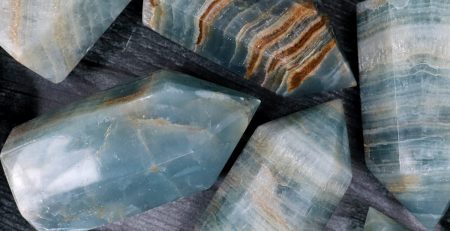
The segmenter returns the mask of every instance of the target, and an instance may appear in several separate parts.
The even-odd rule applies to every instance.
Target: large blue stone
[[[47,0],[43,1],[29,0],[0,0],[0,46],[19,62],[41,76],[55,83],[63,81],[126,6],[131,0],[100,1],[96,0]]]
[[[198,229],[205,230],[324,230],[325,226],[351,182],[352,176],[347,133],[343,107],[340,101],[333,101],[328,103],[260,126],[250,140],[239,158],[219,188],[205,214]]]
[[[259,103],[258,99],[178,73],[163,71],[138,81],[106,91],[53,113],[44,115],[14,129],[6,142],[0,157],[8,181],[21,214],[38,230],[89,229],[145,211],[159,205],[210,187],[215,181],[250,121]]]
[[[181,45],[225,67],[241,76],[251,80],[272,91],[284,96],[295,96],[350,87],[356,85],[353,75],[348,65],[338,48],[335,40],[328,26],[328,19],[318,13],[311,0],[159,0],[144,0],[143,23],[155,31]]]
[[[450,0],[369,0],[358,5],[358,32],[360,62],[362,111],[365,142],[366,162],[372,172],[396,197],[409,210],[429,229],[433,229],[447,209],[450,201],[450,30]]]

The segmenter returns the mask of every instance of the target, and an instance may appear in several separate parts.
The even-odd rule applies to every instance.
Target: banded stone
[[[126,6],[130,0],[101,1],[97,0],[48,0],[44,1],[26,0],[1,0],[0,5],[0,46],[19,62],[41,76],[55,83],[63,81]]]
[[[259,104],[258,100],[243,94],[178,73],[162,71],[135,82],[106,91],[52,113],[44,115],[14,129],[5,144],[0,157],[9,184],[21,214],[38,230],[81,230],[90,229],[110,222],[140,213],[167,202],[208,188],[214,183],[246,128]]]
[[[403,226],[399,224],[395,221],[371,207],[370,207],[366,218],[366,222],[364,227],[364,231],[408,231],[408,229]]]
[[[311,1],[277,0],[144,0],[143,24],[164,36],[213,61],[226,67],[237,74],[253,81],[272,91],[285,96],[294,96],[344,88],[356,85],[353,75],[347,63],[337,47],[336,42],[328,26],[327,18],[319,14]]]
[[[347,133],[343,107],[341,101],[333,101],[328,103],[260,126],[250,140],[244,150],[231,170],[219,187],[198,227],[199,230],[323,230],[328,221],[350,184],[352,176]]]
[[[448,208],[450,201],[450,84],[450,1],[438,0],[369,0],[358,5],[358,33],[360,61],[362,112],[365,143],[366,163],[372,172],[402,204],[412,212],[431,231]]]

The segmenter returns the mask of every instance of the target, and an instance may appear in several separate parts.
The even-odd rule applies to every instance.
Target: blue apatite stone
[[[325,226],[350,184],[352,176],[347,133],[343,107],[341,101],[333,101],[328,103],[260,126],[251,138],[241,155],[217,191],[198,226],[198,230],[238,230],[324,230]]]
[[[7,140],[0,157],[11,189],[21,214],[38,230],[81,230],[93,228],[110,222],[140,213],[157,206],[208,188],[214,183],[251,119],[259,104],[259,100],[240,93],[181,74],[173,72],[161,71],[138,81],[106,91],[53,113],[44,115],[14,129]]]
[[[449,206],[450,198],[450,61],[450,0],[369,0],[358,5],[358,30],[362,109],[365,144],[366,162],[372,172],[403,205],[407,208],[430,230],[434,228]]]
[[[126,6],[131,0],[115,0],[111,1],[89,0],[47,0],[43,1],[29,0],[0,0],[0,46],[19,62],[41,76],[55,83],[63,81]]]
[[[370,207],[367,215],[365,224],[364,229],[364,231],[407,231],[409,230],[392,219],[381,213],[375,209],[371,207]]]
[[[328,19],[318,13],[311,0],[157,0],[144,0],[143,23],[150,28],[177,43],[227,68],[237,74],[283,96],[295,96],[350,87],[356,85],[352,72],[337,46],[336,41],[328,25]]]

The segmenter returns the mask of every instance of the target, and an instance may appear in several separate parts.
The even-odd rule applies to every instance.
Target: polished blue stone
[[[250,121],[259,104],[259,100],[237,92],[178,73],[162,71],[148,77],[101,93],[52,113],[46,114],[15,128],[4,145],[0,158],[12,192],[21,213],[36,229],[43,230],[90,229],[120,219],[140,213],[157,206],[208,188],[214,183]]]
[[[260,126],[253,135],[237,161],[217,191],[198,226],[198,230],[256,230],[324,230],[327,223],[351,182],[352,176],[347,133],[343,106],[340,101],[334,101],[300,112]]]
[[[407,208],[430,230],[434,228],[448,208],[450,201],[450,42],[450,0],[368,0],[358,5],[358,31],[362,111],[366,160],[369,169],[387,188]]]
[[[283,96],[297,96],[355,86],[356,82],[347,62],[340,51],[329,26],[328,19],[318,12],[311,0],[178,0],[143,0],[143,22],[146,26],[177,43],[199,54],[239,75]]]
[[[127,5],[131,0],[115,0],[111,1],[91,0],[47,0],[43,1],[29,0],[0,0],[0,46],[19,62],[41,76],[55,83],[63,81]]]

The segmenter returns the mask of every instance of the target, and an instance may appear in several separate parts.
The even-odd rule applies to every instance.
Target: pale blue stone
[[[369,0],[358,5],[358,32],[362,110],[366,158],[366,163],[371,171],[404,206],[408,209],[430,230],[434,228],[448,208],[450,201],[450,33],[450,0]]]
[[[2,151],[0,158],[13,194],[21,214],[38,230],[80,229],[90,229],[120,219],[140,213],[169,201],[209,188],[215,181],[250,121],[259,104],[259,100],[240,93],[181,74],[173,72],[161,71],[138,81],[106,91],[53,113],[44,115],[14,129],[8,139]]]
[[[408,231],[408,229],[398,223],[375,209],[371,207],[370,207],[366,218],[366,222],[364,227],[364,231]]]
[[[319,13],[310,0],[162,0],[143,0],[143,22],[146,26],[177,43],[199,54],[239,75],[283,96],[298,96],[355,86],[356,82],[347,62],[337,46],[336,41],[328,24],[328,19]]]
[[[0,0],[0,46],[19,62],[41,76],[55,83],[63,81],[126,6],[131,0],[115,0],[111,1],[97,0],[47,0],[43,1],[29,0]]]
[[[343,106],[340,101],[334,101],[300,112],[260,126],[253,135],[232,169],[220,186],[198,227],[199,230],[222,230],[226,231],[255,230],[324,230],[328,221],[350,184],[352,176],[347,133]]]

